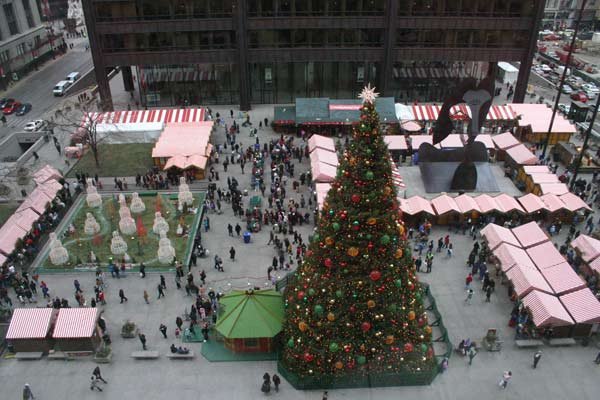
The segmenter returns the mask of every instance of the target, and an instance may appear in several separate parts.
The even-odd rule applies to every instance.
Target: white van
[[[63,96],[66,92],[67,89],[71,86],[71,82],[67,81],[59,81],[55,86],[53,90],[54,97],[55,96]]]
[[[79,79],[80,75],[80,73],[78,72],[73,72],[69,74],[68,74],[66,78],[66,80],[70,82],[72,84]]]

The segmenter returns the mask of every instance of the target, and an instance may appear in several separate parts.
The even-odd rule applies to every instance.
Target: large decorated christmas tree
[[[436,368],[431,341],[431,332],[423,304],[423,291],[416,274],[399,209],[396,189],[393,184],[390,157],[383,139],[375,106],[377,94],[368,86],[359,96],[363,99],[360,124],[354,128],[353,137],[340,162],[337,176],[322,208],[316,231],[312,238],[304,262],[298,269],[285,290],[286,317],[283,332],[283,346],[279,366],[282,373],[295,387],[306,388],[353,386],[362,381],[370,385],[403,384],[420,381],[409,377],[430,374]]]

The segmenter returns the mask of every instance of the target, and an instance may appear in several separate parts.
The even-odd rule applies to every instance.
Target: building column
[[[84,12],[90,47],[91,52],[94,65],[94,71],[99,93],[100,95],[101,107],[103,111],[113,111],[114,108],[107,73],[107,68],[104,62],[102,54],[100,50],[99,42],[99,38],[96,32],[96,21],[94,8],[92,4],[92,0],[82,0],[82,7]]]
[[[384,56],[379,81],[379,92],[384,96],[390,95],[389,83],[392,78],[393,74],[394,52],[396,36],[396,21],[398,10],[398,0],[386,0],[386,12],[385,16],[387,29],[385,30],[384,47]]]
[[[132,73],[131,66],[122,66],[121,69],[122,76],[124,88],[126,92],[131,92],[135,90],[133,78]]]
[[[247,111],[251,109],[250,98],[249,65],[248,67],[248,52],[246,28],[247,24],[247,8],[245,0],[238,0],[236,10],[234,14],[235,18],[237,47],[237,57],[239,73],[240,108],[243,111]]]
[[[534,55],[537,49],[537,41],[539,28],[544,11],[545,0],[536,0],[535,9],[533,15],[533,19],[529,33],[529,44],[527,52],[521,60],[519,70],[518,78],[515,87],[513,101],[516,103],[524,103],[526,92]]]

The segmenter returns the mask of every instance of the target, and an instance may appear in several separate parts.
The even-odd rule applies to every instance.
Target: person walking
[[[100,386],[99,387],[98,380],[95,376],[91,376],[90,380],[91,380],[90,386],[90,390],[93,391],[94,391],[94,389],[98,390],[100,392],[104,391],[103,390]]]
[[[326,391],[324,391],[322,396],[322,400],[328,400],[328,392]]]
[[[470,289],[471,282],[473,281],[473,278],[471,273],[469,273],[465,280],[465,289],[468,290]]]
[[[467,296],[465,300],[465,303],[470,306],[474,291],[472,290],[474,289],[468,289],[467,292]]]
[[[75,288],[75,292],[78,293],[82,293],[81,286],[80,287],[80,283],[76,278],[73,283]]]
[[[541,350],[537,350],[533,357],[533,368],[536,369],[540,359],[541,359],[542,353],[542,351]]]
[[[146,273],[145,271],[146,267],[144,263],[142,261],[140,264],[140,276],[141,278],[145,278],[146,277]]]
[[[486,289],[486,298],[485,302],[490,302],[491,295],[493,291],[493,288],[490,286],[489,285]]]
[[[236,223],[235,227],[235,231],[238,237],[239,235],[240,237],[241,229],[242,229],[240,225],[238,224],[240,223]]]
[[[276,392],[278,392],[279,384],[280,386],[281,381],[278,375],[277,374],[273,374],[272,379],[274,387]]]
[[[120,289],[119,292],[120,301],[121,305],[124,301],[128,301],[128,298],[125,296],[124,291],[123,289]]]
[[[200,278],[202,282],[203,286],[205,283],[206,277],[206,273],[203,269],[200,274]]]
[[[468,353],[469,361],[469,366],[472,365],[472,362],[476,355],[477,355],[477,351],[474,346],[471,346]]]
[[[166,280],[164,276],[164,275],[161,274],[160,277],[160,284],[162,287],[162,288],[166,290]]]
[[[502,389],[506,389],[507,386],[509,381],[512,377],[512,372],[510,371],[504,371],[503,375],[499,383],[499,385]]]
[[[165,297],[163,289],[163,286],[159,283],[157,287],[158,293],[158,298],[156,299],[160,299],[161,297]]]
[[[230,224],[228,224],[227,228],[229,236],[233,236],[233,226]]]
[[[420,255],[415,262],[416,271],[419,272],[422,265],[422,259]]]
[[[143,297],[146,304],[149,304],[149,296],[147,290],[144,290],[143,293]]]
[[[138,336],[141,343],[144,351],[147,350],[146,343],[146,338],[145,334],[141,333],[139,333]]]
[[[162,334],[165,339],[167,339],[167,329],[166,325],[165,325],[161,323],[159,327],[159,330]]]
[[[230,259],[233,261],[235,261],[235,256],[236,252],[233,246],[232,245],[229,252],[230,254]]]
[[[23,400],[26,400],[35,399],[29,384],[27,383],[25,383],[23,390]]]
[[[109,383],[102,377],[101,373],[99,365],[98,367],[97,365],[93,371],[93,375],[96,379],[101,380],[104,384]]]
[[[265,373],[263,376],[263,383],[261,387],[261,391],[266,394],[270,392],[270,376],[269,374],[265,372]]]
[[[600,364],[600,353],[599,351],[596,357],[594,362],[597,364]]]
[[[452,257],[453,251],[453,245],[454,244],[450,243],[446,246],[447,248],[447,257],[450,258]]]

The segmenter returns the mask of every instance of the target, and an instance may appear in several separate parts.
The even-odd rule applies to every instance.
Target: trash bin
[[[247,232],[244,232],[243,237],[244,243],[248,244],[249,242],[250,244],[251,237],[251,233],[249,231],[245,231]]]

